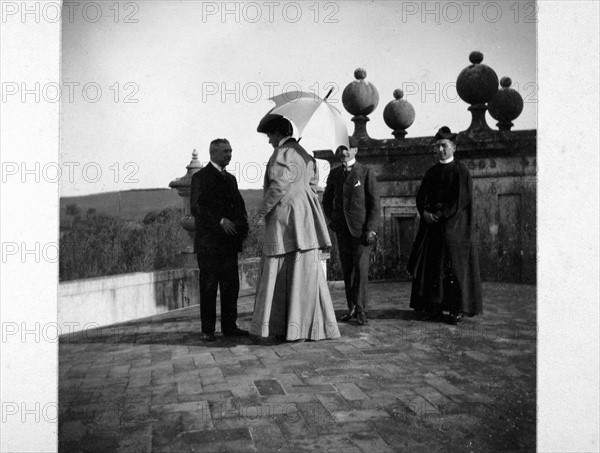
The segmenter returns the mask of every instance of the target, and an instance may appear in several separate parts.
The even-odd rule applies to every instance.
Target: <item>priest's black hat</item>
[[[456,133],[452,133],[449,127],[445,126],[442,126],[438,131],[435,136],[435,140],[447,139],[455,142],[456,140],[457,135]]]

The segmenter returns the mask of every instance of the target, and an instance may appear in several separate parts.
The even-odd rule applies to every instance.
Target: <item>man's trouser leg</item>
[[[216,315],[216,299],[218,284],[218,267],[214,261],[207,257],[199,254],[197,255],[199,270],[200,308],[202,332],[206,334],[213,334],[215,331]]]
[[[219,278],[221,306],[221,328],[222,332],[229,332],[233,330],[237,327],[237,301],[239,293],[238,253],[235,253],[222,258]]]
[[[353,256],[352,237],[348,232],[336,234],[338,246],[339,256],[342,268],[346,296],[348,309],[352,309],[356,305],[356,300],[353,285],[353,275],[354,267]]]
[[[353,238],[348,230],[340,234],[337,234],[339,252],[343,270],[346,295],[349,308],[356,307],[356,313],[367,312],[368,294],[368,281],[369,259],[370,247],[362,244],[360,238]]]
[[[361,243],[360,239],[353,238],[354,242],[353,258],[354,264],[354,280],[353,282],[354,292],[356,296],[356,309],[357,313],[367,312],[368,296],[368,282],[369,262],[370,246],[367,246]]]

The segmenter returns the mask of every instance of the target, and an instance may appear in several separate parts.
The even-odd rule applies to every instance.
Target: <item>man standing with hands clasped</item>
[[[328,177],[323,199],[323,208],[331,228],[336,234],[339,254],[343,272],[348,310],[339,320],[346,321],[356,318],[359,325],[367,325],[368,283],[369,257],[371,247],[376,241],[375,230],[379,221],[379,200],[376,177],[373,171],[356,161],[355,157],[358,151],[358,143],[355,138],[349,137],[349,147],[342,145],[337,148],[336,155],[341,161],[342,165],[331,170]]]
[[[421,218],[418,232],[411,253],[407,267],[413,278],[410,307],[423,314],[425,320],[438,321],[443,320],[443,311],[448,311],[450,315],[449,323],[457,325],[461,322],[463,315],[473,316],[482,312],[481,286],[472,205],[472,180],[467,167],[453,158],[456,148],[456,134],[452,133],[447,126],[441,127],[435,137],[435,150],[440,162],[426,171],[416,197],[416,205]]]
[[[247,214],[244,201],[238,189],[236,178],[225,170],[232,158],[232,149],[228,139],[214,139],[210,145],[210,163],[192,176],[190,207],[195,219],[195,239],[194,244],[199,266],[200,302],[202,332],[206,341],[215,341],[216,307],[217,288],[220,287],[221,312],[221,329],[224,336],[247,336],[248,332],[237,327],[237,301],[239,290],[238,261],[238,253],[242,251],[242,243],[248,234]]]

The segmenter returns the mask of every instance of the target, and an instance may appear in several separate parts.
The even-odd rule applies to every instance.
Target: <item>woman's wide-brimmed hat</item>
[[[293,125],[288,119],[281,115],[268,113],[261,120],[257,128],[257,132],[262,133],[268,133],[272,132],[281,128],[289,128],[293,129]]]

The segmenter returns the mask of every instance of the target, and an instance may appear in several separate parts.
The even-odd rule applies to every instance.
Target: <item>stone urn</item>
[[[354,72],[355,80],[347,85],[342,94],[342,102],[346,110],[355,117],[351,118],[355,125],[355,130],[353,136],[359,140],[365,140],[369,138],[366,129],[366,124],[369,120],[368,115],[374,111],[378,104],[379,100],[379,93],[375,86],[370,82],[365,80],[367,73],[363,68],[357,68]]]
[[[397,89],[392,93],[395,99],[389,102],[384,109],[383,116],[385,123],[393,130],[393,134],[396,139],[403,139],[407,133],[405,130],[413,124],[415,117],[415,111],[412,105],[407,100],[402,98],[404,94],[401,89]]]
[[[483,59],[483,53],[475,51],[469,55],[469,59],[472,64],[462,70],[458,76],[456,83],[457,92],[461,99],[471,105],[469,108],[472,114],[472,120],[471,124],[467,130],[467,133],[487,132],[491,130],[487,124],[485,118],[485,113],[487,109],[486,103],[492,99],[498,89],[498,78],[494,70],[488,66],[481,63]]]
[[[513,125],[512,121],[520,115],[524,106],[523,99],[519,92],[511,88],[512,80],[508,77],[502,77],[500,83],[500,87],[488,103],[488,109],[491,116],[498,121],[497,125],[500,131],[510,131]]]

